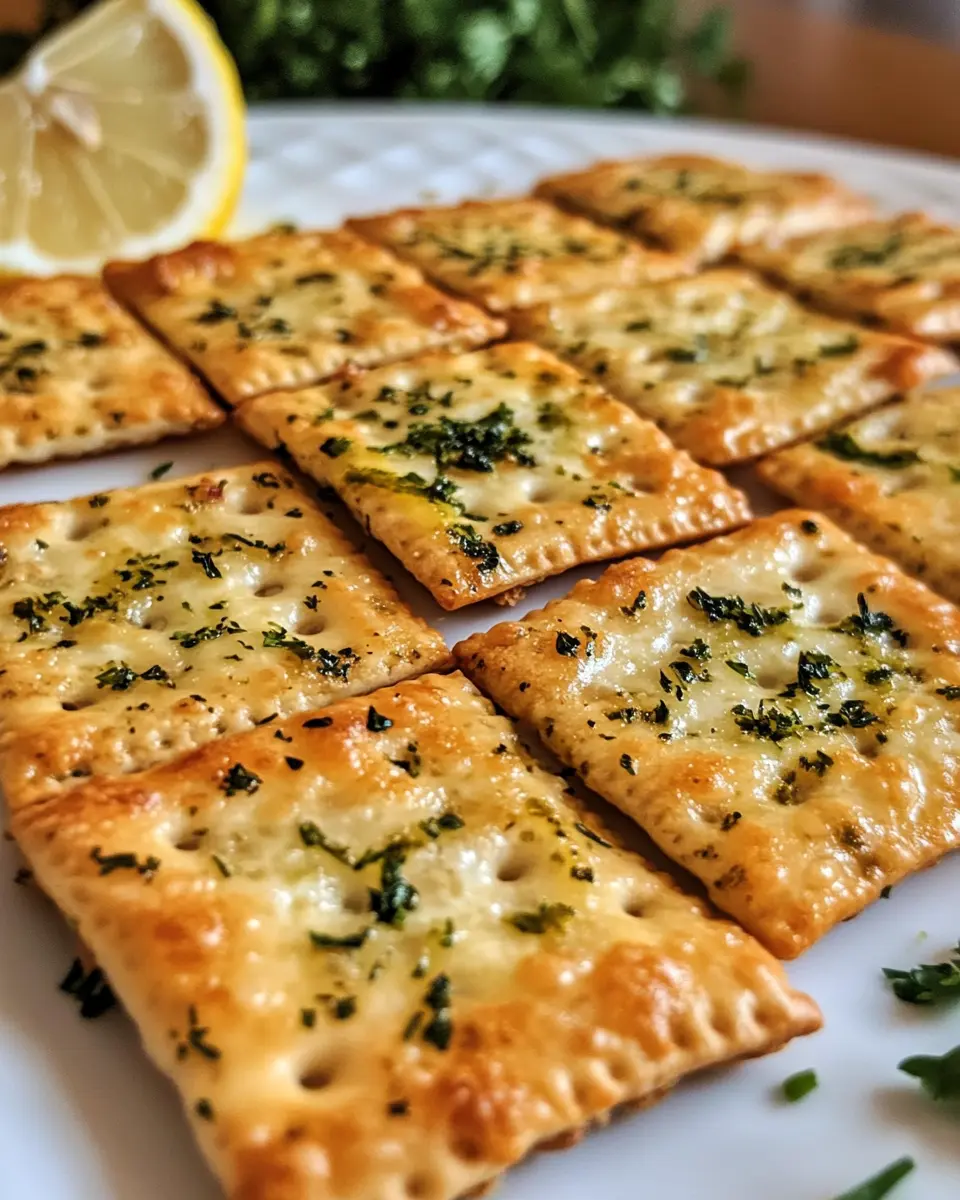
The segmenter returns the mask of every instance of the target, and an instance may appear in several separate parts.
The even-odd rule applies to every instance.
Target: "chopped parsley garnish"
[[[200,1025],[196,1008],[192,1004],[188,1009],[188,1018],[189,1026],[185,1039],[177,1046],[177,1055],[181,1060],[187,1056],[191,1050],[211,1061],[218,1061],[222,1056],[222,1051],[206,1039],[210,1028]]]
[[[842,357],[856,352],[860,346],[860,340],[856,335],[851,334],[846,338],[839,342],[828,344],[820,347],[819,353],[821,358],[836,357]]]
[[[629,724],[639,721],[644,723],[663,724],[668,720],[670,710],[662,698],[655,707],[647,710],[634,707],[628,707],[606,713],[606,719],[613,721],[618,721]]]
[[[861,1184],[834,1198],[834,1200],[883,1200],[896,1185],[915,1168],[914,1159],[904,1156]]]
[[[121,662],[109,666],[95,676],[98,688],[109,688],[114,691],[126,691],[139,680],[144,680],[174,686],[170,680],[167,672],[158,665],[151,666],[142,672],[134,671],[128,664]]]
[[[711,652],[709,647],[701,638],[697,638],[689,647],[681,648],[678,653],[683,657],[694,659],[698,661],[708,661],[711,657]]]
[[[377,921],[397,927],[403,927],[407,913],[414,910],[419,905],[419,892],[402,874],[402,865],[405,859],[403,848],[399,846],[389,847],[381,861],[380,888],[369,888],[370,910],[375,914]]]
[[[909,1057],[898,1064],[899,1070],[919,1080],[923,1088],[931,1098],[937,1101],[960,1101],[960,1045],[941,1056],[931,1056],[925,1055]]]
[[[454,481],[439,473],[432,482],[428,482],[424,477],[415,472],[409,472],[402,476],[384,470],[374,469],[348,470],[344,481],[351,484],[374,486],[401,493],[419,496],[433,503],[444,503],[459,512],[463,512],[463,506],[456,500],[458,489]]]
[[[886,633],[901,647],[906,646],[908,639],[907,633],[895,626],[891,617],[884,612],[871,610],[863,592],[857,595],[858,612],[846,618],[836,626],[834,630],[853,636],[880,635]]]
[[[645,591],[641,590],[630,605],[621,606],[620,610],[623,615],[631,617],[636,615],[646,608],[647,599]]]
[[[921,461],[919,453],[914,449],[905,449],[886,452],[871,451],[863,448],[848,432],[834,430],[829,432],[815,443],[817,448],[845,461],[858,462],[872,466],[893,469],[901,469]]]
[[[754,681],[755,677],[746,663],[738,660],[726,660],[725,665],[745,679]]]
[[[416,743],[412,742],[407,744],[406,748],[408,757],[403,759],[391,759],[392,764],[405,771],[413,778],[419,777],[422,765],[422,760],[417,747]]]
[[[448,975],[440,973],[431,982],[424,997],[424,1001],[434,1014],[422,1031],[422,1038],[443,1052],[448,1048],[452,1035],[451,985]]]
[[[936,689],[936,694],[943,696],[949,701],[953,701],[960,700],[960,685],[948,685]]]
[[[321,949],[355,949],[363,946],[370,932],[370,928],[364,928],[356,932],[345,935],[334,935],[312,930],[308,931],[310,939],[314,947]]]
[[[811,1068],[788,1077],[782,1084],[782,1091],[784,1099],[790,1103],[795,1103],[801,1100],[818,1088],[818,1080],[816,1072]]]
[[[486,473],[493,472],[495,462],[508,461],[521,466],[535,466],[536,462],[525,449],[531,442],[531,436],[515,425],[513,411],[505,404],[501,404],[486,416],[474,421],[462,421],[441,416],[438,422],[414,422],[403,441],[381,447],[379,452],[400,454],[407,456],[421,454],[431,456],[439,469],[448,467]]]
[[[562,902],[552,903],[541,902],[535,911],[519,911],[504,917],[504,921],[522,933],[533,934],[542,934],[562,931],[566,924],[575,914],[575,910],[570,906]]]
[[[960,944],[949,962],[934,964],[923,964],[906,971],[890,968],[883,968],[883,974],[890,981],[892,989],[897,998],[905,1002],[920,1005],[931,1005],[960,1000]]]
[[[366,725],[367,730],[374,733],[379,733],[385,731],[393,726],[393,721],[389,718],[381,714],[371,705],[368,710]]]
[[[879,266],[886,265],[891,257],[896,256],[903,244],[903,233],[894,230],[881,244],[873,246],[858,245],[853,243],[842,246],[832,253],[828,261],[828,266],[834,270],[846,270],[869,266]]]
[[[330,677],[346,680],[352,667],[358,660],[358,656],[348,647],[335,652],[323,647],[315,648],[302,639],[294,636],[288,636],[286,628],[271,622],[271,628],[262,631],[263,646],[267,648],[279,648],[288,650],[301,660],[314,664],[319,674]]]
[[[636,776],[636,767],[633,759],[628,753],[624,752],[620,757],[619,764],[622,769],[632,776]]]
[[[335,458],[339,457],[349,450],[351,443],[350,439],[342,437],[335,437],[331,436],[324,441],[320,447],[320,451],[327,456],[331,458]]]
[[[214,553],[193,550],[191,556],[193,562],[201,567],[205,575],[211,579],[217,579],[222,578],[222,573],[214,562]]]
[[[209,1121],[215,1120],[215,1112],[212,1102],[207,1098],[203,1097],[198,1099],[194,1106],[194,1110],[197,1116],[201,1119]]]
[[[772,704],[768,707],[761,698],[756,711],[743,704],[738,704],[731,710],[737,726],[742,732],[750,734],[762,740],[768,740],[777,744],[790,737],[799,736],[799,729],[804,726],[799,714],[792,710],[785,711]]]
[[[48,626],[44,616],[53,609],[64,602],[64,595],[58,591],[45,593],[44,595],[26,598],[14,602],[11,610],[14,617],[27,623],[28,631],[31,634],[45,631]]]
[[[262,781],[261,777],[244,767],[241,763],[237,762],[232,765],[220,785],[228,796],[232,796],[240,792],[252,794],[258,790]]]
[[[208,302],[208,307],[194,318],[195,323],[206,324],[217,324],[237,317],[237,310],[233,307],[224,303],[215,297]]]
[[[576,656],[581,643],[579,638],[564,631],[557,632],[555,643],[555,648],[557,653],[563,656]]]
[[[429,817],[419,822],[419,826],[430,839],[437,839],[443,831],[454,831],[464,827],[465,823],[461,817],[453,811],[448,810],[435,817]]]
[[[818,748],[815,758],[811,759],[805,755],[799,756],[799,764],[802,769],[814,772],[818,777],[822,777],[828,768],[834,765],[834,760],[822,750]]]
[[[492,526],[492,532],[498,536],[508,536],[518,533],[523,527],[523,523],[518,520],[512,520]]]
[[[171,470],[174,464],[172,460],[168,460],[159,464],[150,471],[150,478],[153,480],[159,480]]]
[[[83,1019],[95,1019],[101,1016],[116,1004],[116,998],[105,978],[102,969],[96,966],[87,972],[79,958],[75,958],[66,975],[59,985],[59,990],[72,997],[78,1002],[79,1014]]]
[[[289,756],[285,756],[285,762],[288,768],[293,771],[298,771],[302,769],[304,765],[304,760],[297,757],[287,755]]]
[[[103,855],[99,846],[91,850],[90,858],[99,866],[99,876],[109,875],[118,870],[133,870],[148,880],[153,877],[161,865],[160,859],[151,855],[146,857],[142,863],[138,859],[136,854],[132,852],[121,852]]]
[[[460,523],[449,526],[446,531],[448,537],[462,552],[475,561],[477,570],[483,575],[496,569],[500,563],[500,555],[497,547],[483,539],[472,525]]]
[[[702,613],[712,622],[730,621],[739,629],[753,637],[760,637],[768,627],[780,625],[788,621],[789,617],[787,610],[780,608],[767,608],[754,603],[747,603],[739,596],[712,596],[699,586],[686,596],[690,605]]]
[[[304,821],[299,826],[299,832],[301,840],[305,846],[312,848],[317,847],[322,849],[344,864],[353,867],[355,864],[347,848],[341,845],[331,842],[313,821]]]
[[[837,711],[825,713],[825,720],[831,724],[838,727],[849,726],[853,728],[863,728],[871,724],[878,723],[881,719],[871,712],[862,700],[850,699],[842,702],[839,706]]]
[[[581,822],[576,822],[574,828],[585,837],[606,848],[611,848],[612,844]]]
[[[237,621],[222,616],[215,626],[206,626],[190,631],[175,631],[169,639],[176,642],[184,649],[191,649],[203,642],[214,640],[227,635],[247,632]]]
[[[816,651],[801,651],[798,658],[796,681],[786,687],[780,695],[792,698],[799,691],[813,697],[819,696],[821,690],[815,681],[827,680],[833,673],[839,671],[839,665],[827,654]]]

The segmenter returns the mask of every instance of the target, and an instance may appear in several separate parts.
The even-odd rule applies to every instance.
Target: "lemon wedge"
[[[107,257],[137,257],[172,248],[201,235],[216,235],[227,225],[237,202],[246,158],[243,100],[236,69],[207,15],[191,0],[106,0],[38,43],[16,73],[0,83],[0,271],[42,274],[95,271]]]

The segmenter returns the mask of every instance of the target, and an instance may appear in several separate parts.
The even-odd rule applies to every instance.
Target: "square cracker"
[[[273,388],[308,386],[347,365],[370,365],[397,359],[432,346],[472,347],[502,335],[503,325],[467,302],[452,299],[426,283],[418,270],[346,230],[301,233],[277,231],[233,243],[196,242],[180,250],[137,263],[109,262],[104,273],[108,285],[199,369],[231,405]]]
[[[547,351],[527,343],[504,343],[463,355],[433,353],[315,389],[262,397],[241,409],[239,423],[267,446],[283,445],[306,472],[335,489],[371,533],[382,541],[447,609],[508,592],[507,603],[517,599],[517,589],[576,564],[696,537],[741,523],[750,516],[745,498],[716,473],[699,467],[672,446],[660,432]]]
[[[410,613],[390,586],[277,463],[259,463],[169,482],[55,503],[0,508],[0,778],[8,803],[15,808],[76,785],[85,777],[125,774],[172,758],[212,738],[446,664],[449,656],[439,635]]]
[[[40,279],[22,278],[0,284],[0,466],[95,454],[119,447],[217,427],[224,415],[186,368],[153,339],[114,300],[98,280],[78,275]]]
[[[762,479],[771,487],[799,502],[820,508],[870,548],[895,558],[903,567],[954,602],[960,605],[960,388],[913,395],[823,436],[816,442],[803,443],[763,460],[756,468]]]
[[[669,248],[704,261],[716,260],[740,246],[842,226],[873,214],[872,204],[826,175],[809,173],[757,171],[742,165],[704,156],[683,154],[600,162],[584,170],[544,179],[537,187],[536,194],[656,239]]]
[[[350,227],[412,261],[438,282],[498,312],[616,284],[623,285],[691,273],[690,263],[678,256],[647,248],[635,241],[533,198],[469,201],[450,208],[413,208],[347,222]]]
[[[614,847],[567,797],[562,781],[534,765],[509,724],[460,676],[426,677],[266,729],[211,744],[185,759],[128,779],[102,781],[20,812],[13,829],[41,884],[74,922],[138,1026],[150,1057],[176,1081],[196,1135],[230,1196],[281,1200],[398,1200],[413,1195],[452,1200],[498,1175],[539,1144],[567,1142],[618,1105],[645,1103],[695,1069],[769,1051],[820,1024],[815,1004],[790,988],[781,968],[752,938],[681,893],[637,856]]]
[[[910,213],[891,218],[882,218],[839,231],[822,233],[773,246],[751,248],[741,257],[775,277],[802,296],[831,311],[856,317],[901,333],[940,342],[960,341],[960,228],[940,224],[921,213]]]
[[[612,567],[596,582],[580,582],[569,595],[524,619],[469,638],[455,651],[465,670],[509,713],[530,720],[551,747],[597,791],[637,821],[669,855],[703,881],[712,899],[778,955],[792,958],[838,922],[859,913],[882,889],[960,845],[960,612],[855,543],[817,513],[783,512],[693,549],[671,552],[655,563],[640,558]]]
[[[718,269],[699,276],[635,289],[616,289],[536,307],[514,316],[514,329],[566,357],[663,430],[697,459],[719,465],[745,460],[825,427],[849,413],[862,411],[931,377],[960,369],[952,353],[888,334],[875,333],[810,312],[744,270]]]

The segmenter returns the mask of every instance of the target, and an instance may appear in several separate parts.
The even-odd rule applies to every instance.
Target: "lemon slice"
[[[106,0],[37,44],[17,73],[0,84],[0,271],[38,273],[94,270],[108,257],[144,256],[223,230],[235,207],[246,157],[243,100],[235,67],[207,15],[191,0]]]

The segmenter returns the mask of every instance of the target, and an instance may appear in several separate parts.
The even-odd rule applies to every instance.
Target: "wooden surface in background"
[[[960,157],[960,46],[933,42],[813,11],[808,0],[728,0],[734,15],[737,49],[754,64],[754,78],[745,95],[742,116],[750,121],[835,134]],[[39,9],[38,0],[0,0],[0,28],[29,27]],[[725,106],[713,95],[701,94],[697,102],[711,114],[726,115]],[[718,0],[677,0],[691,15],[713,5]],[[959,0],[937,0],[952,5]]]
[[[811,11],[808,5],[786,0],[731,0],[737,50],[753,63],[754,75],[745,95],[741,114],[745,120],[816,131],[960,157],[960,48]],[[715,97],[701,96],[706,111],[723,116],[725,108]],[[710,0],[683,0],[691,12],[712,6]]]

